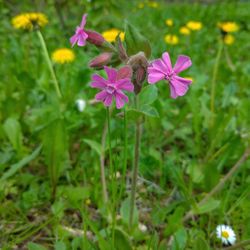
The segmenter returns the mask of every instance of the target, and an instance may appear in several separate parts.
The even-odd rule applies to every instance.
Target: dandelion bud
[[[90,43],[95,45],[98,46],[102,46],[102,44],[103,44],[105,40],[103,36],[97,32],[90,30],[86,30],[87,36],[88,34],[87,41],[90,42]]]
[[[99,68],[97,69],[104,68],[102,67],[106,65],[111,61],[112,55],[112,53],[107,52],[103,52],[105,53],[102,53],[96,57],[92,60],[90,61],[89,66],[93,68]]]
[[[132,67],[133,73],[132,81],[134,85],[134,90],[135,94],[138,94],[140,92],[144,81],[147,73],[148,62],[146,57],[145,56],[144,52],[140,52],[135,55],[131,56],[128,61],[128,64]]]

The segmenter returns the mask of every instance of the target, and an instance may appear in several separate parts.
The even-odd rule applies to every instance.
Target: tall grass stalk
[[[211,122],[210,124],[212,128],[214,124],[215,110],[215,103],[216,85],[216,81],[218,73],[219,65],[220,60],[223,48],[223,42],[221,39],[219,42],[219,46],[213,70],[212,80],[211,87],[210,105],[211,118]]]
[[[40,42],[41,43],[42,51],[43,49],[45,59],[51,74],[55,89],[58,97],[61,98],[62,96],[59,86],[59,84],[53,67],[48,51],[45,40],[40,30],[37,30],[37,34]]]

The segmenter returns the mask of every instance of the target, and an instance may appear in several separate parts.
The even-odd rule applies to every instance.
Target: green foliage
[[[110,249],[161,250],[170,249],[205,250],[220,249],[221,245],[215,234],[215,227],[220,224],[230,224],[235,232],[238,242],[249,239],[250,231],[249,171],[250,161],[246,159],[235,174],[208,200],[202,205],[197,205],[228,173],[249,145],[250,117],[250,90],[248,85],[250,81],[249,44],[249,1],[215,1],[209,4],[170,3],[167,1],[135,1],[80,1],[67,1],[21,1],[2,1],[0,5],[1,21],[0,54],[3,59],[0,68],[0,221],[1,228],[0,249],[19,249],[40,250],[44,249],[105,250]],[[135,104],[133,93],[129,94],[129,103],[127,107],[127,171],[123,181],[122,175],[123,161],[123,110],[112,109],[111,126],[113,163],[116,174],[113,187],[107,144],[103,147],[102,137],[105,133],[105,111],[102,104],[98,104],[93,101],[96,91],[88,86],[94,70],[87,67],[89,61],[99,53],[95,47],[72,48],[76,57],[72,63],[62,64],[52,63],[62,94],[62,98],[57,98],[50,72],[43,55],[36,33],[16,30],[11,26],[11,18],[22,12],[39,10],[47,15],[49,22],[42,30],[50,57],[55,49],[63,47],[70,48],[69,38],[73,33],[83,13],[88,12],[86,28],[101,32],[115,27],[125,33],[124,45],[129,56],[143,50],[150,62],[169,51],[173,66],[178,55],[183,54],[191,57],[193,65],[189,70],[181,73],[181,77],[192,77],[193,81],[186,95],[175,99],[170,99],[168,83],[164,80],[154,85],[148,85],[147,78]],[[134,158],[134,127],[137,120],[143,124],[135,215],[132,229],[128,228],[130,203],[128,198],[131,186],[130,180]],[[216,24],[223,21],[234,21],[240,26],[239,32],[232,33],[236,40],[231,46],[224,45],[216,74],[214,111],[211,110],[211,86],[221,33]],[[192,31],[189,37],[178,32],[190,20],[202,21],[203,27],[200,31]],[[107,203],[103,202],[101,185],[100,159],[104,155],[103,163],[109,198]],[[179,39],[178,45],[165,44],[164,36],[168,34],[176,34]],[[78,111],[75,103],[78,98],[86,100],[86,107],[82,113]],[[112,196],[113,189],[119,193],[122,187],[122,198]],[[113,206],[110,200],[115,200],[116,219],[112,218]],[[173,19],[173,26],[169,27],[164,23],[167,18]],[[182,220],[189,211],[193,216],[187,221]],[[143,225],[147,228],[143,232],[139,225]],[[124,19],[128,20],[124,28]]]

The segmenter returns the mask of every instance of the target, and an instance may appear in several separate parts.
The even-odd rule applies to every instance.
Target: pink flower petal
[[[184,96],[188,90],[188,88],[190,83],[191,82],[186,79],[176,76],[171,80],[171,81],[170,85],[173,86],[174,89],[176,94],[178,95],[176,96]],[[186,81],[183,81],[184,80]]]
[[[153,61],[151,66],[149,67],[152,67],[157,70],[163,73],[164,74],[166,74],[169,70],[165,63],[164,63],[162,59],[157,59]]]
[[[70,38],[71,47],[72,46],[73,47],[76,43],[78,39],[78,35],[76,34],[74,35]]]
[[[170,92],[171,98],[172,98],[176,99],[178,96],[173,85],[171,83],[169,84],[170,86]]]
[[[86,23],[87,14],[84,14],[82,17],[82,22],[81,20],[80,28],[83,29]]]
[[[85,46],[86,42],[81,35],[80,37],[79,35],[77,45],[80,46]]]
[[[109,81],[114,83],[115,81],[116,83],[117,71],[115,69],[110,67],[104,66],[104,70],[106,71],[108,78]]]
[[[96,88],[101,88],[101,89],[106,87],[108,83],[107,84],[107,80],[96,74],[92,75],[92,80],[93,82],[91,83],[91,87]]]
[[[111,94],[107,94],[107,95],[104,101],[104,105],[107,106],[111,106],[112,102],[112,100],[113,96]]]
[[[180,55],[178,58],[176,63],[173,69],[177,74],[183,71],[188,68],[192,65],[191,59],[188,56]]]
[[[176,76],[175,74],[174,79],[178,80],[178,81],[183,83],[184,84],[190,85],[192,82],[192,80],[181,77],[177,75]]]
[[[115,94],[116,105],[117,109],[121,109],[124,105],[126,101],[126,104],[129,100],[128,98],[122,91],[118,90]]]
[[[165,52],[165,54],[164,52],[162,56],[163,60],[163,61],[166,66],[168,70],[168,72],[171,72],[172,70],[172,66],[170,57],[168,52]]]
[[[121,79],[116,82],[116,86],[118,89],[125,90],[129,92],[133,92],[134,88],[134,86],[131,82],[129,78],[124,78],[126,79]]]
[[[153,84],[159,81],[164,79],[165,77],[166,76],[162,73],[154,69],[148,69],[149,74],[148,75],[148,82],[149,84]]]
[[[102,90],[102,91],[96,94],[95,99],[99,101],[104,101],[108,95],[106,91],[104,90]]]

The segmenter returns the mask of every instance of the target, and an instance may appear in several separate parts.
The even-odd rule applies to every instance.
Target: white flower
[[[147,230],[147,226],[141,223],[140,222],[138,226],[140,231],[142,232],[146,232]]]
[[[76,105],[79,111],[82,112],[83,112],[84,108],[85,110],[86,105],[86,101],[82,99],[77,99],[76,101]]]
[[[234,244],[236,240],[236,236],[234,232],[230,226],[224,225],[218,225],[216,228],[216,232],[217,238],[221,239],[222,243],[226,245],[232,245]]]

